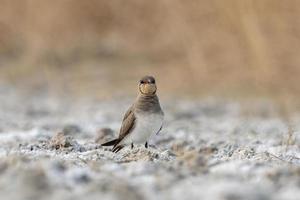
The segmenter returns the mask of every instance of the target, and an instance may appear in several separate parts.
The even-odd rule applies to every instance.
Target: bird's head
[[[139,89],[140,93],[147,95],[151,95],[155,94],[157,89],[154,77],[150,76],[144,76],[139,82]]]

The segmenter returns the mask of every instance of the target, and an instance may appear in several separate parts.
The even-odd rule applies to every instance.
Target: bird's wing
[[[121,140],[129,134],[132,130],[135,125],[136,120],[133,110],[133,106],[131,106],[127,111],[125,114],[123,119],[121,128],[119,134],[119,139]]]

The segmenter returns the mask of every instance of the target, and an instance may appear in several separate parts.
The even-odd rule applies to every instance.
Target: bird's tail
[[[101,146],[111,146],[115,145],[119,143],[119,139],[115,139],[113,140],[112,140],[108,142],[101,144]]]

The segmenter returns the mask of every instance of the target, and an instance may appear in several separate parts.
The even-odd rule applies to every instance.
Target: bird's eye
[[[151,79],[148,81],[148,82],[152,84],[155,84],[155,80]]]
[[[142,80],[141,79],[140,84],[144,84],[146,82]]]

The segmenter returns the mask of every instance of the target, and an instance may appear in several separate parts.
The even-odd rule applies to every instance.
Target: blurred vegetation
[[[75,0],[0,0],[0,73],[1,82],[11,84],[19,87],[56,93],[105,96],[124,93],[129,90],[134,95],[137,79],[144,74],[152,74],[157,77],[160,89],[164,94],[174,96],[179,94],[245,96],[278,96],[286,101],[291,97],[298,97],[300,90],[299,84],[300,70],[300,2],[295,0],[263,0],[259,1],[249,0],[213,0],[209,1],[201,0],[186,1],[174,0],[155,0],[151,1],[129,0],[125,1],[109,0],[91,0],[87,1]]]

